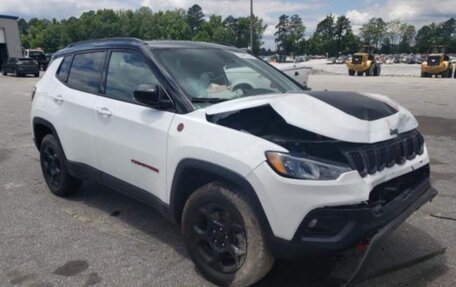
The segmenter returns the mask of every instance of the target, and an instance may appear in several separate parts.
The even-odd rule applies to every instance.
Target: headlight
[[[283,176],[297,179],[320,180],[333,180],[338,178],[342,174],[352,170],[347,166],[327,163],[311,159],[293,156],[285,153],[268,151],[266,154],[267,161],[272,168],[279,174]]]

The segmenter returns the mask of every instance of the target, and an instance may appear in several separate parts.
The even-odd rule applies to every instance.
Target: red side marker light
[[[180,132],[184,129],[184,124],[183,123],[179,123],[177,126],[177,131]]]

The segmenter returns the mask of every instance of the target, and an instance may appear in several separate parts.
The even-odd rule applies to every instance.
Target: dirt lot
[[[179,228],[170,224],[151,208],[94,183],[85,183],[78,195],[68,199],[57,198],[49,193],[41,176],[38,153],[32,142],[29,119],[30,105],[30,92],[37,79],[26,78],[0,77],[0,286],[28,286],[41,287],[64,286],[211,286],[195,270],[185,251]],[[388,95],[410,109],[418,118],[431,154],[433,184],[440,192],[438,197],[418,211],[375,250],[372,258],[368,263],[368,279],[357,286],[456,286],[456,79],[423,79],[415,77],[350,77],[343,75],[311,75],[309,85],[315,90],[352,90],[374,92]],[[324,258],[296,262],[277,262],[272,271],[258,286],[331,286],[335,283],[329,275],[335,263]]]

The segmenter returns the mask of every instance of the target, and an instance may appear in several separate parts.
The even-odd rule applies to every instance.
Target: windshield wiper
[[[222,98],[208,98],[203,97],[199,98],[193,98],[191,99],[192,103],[217,103],[225,101],[229,100],[228,99]]]

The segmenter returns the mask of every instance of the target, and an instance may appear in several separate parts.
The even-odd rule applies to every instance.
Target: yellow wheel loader
[[[348,74],[354,77],[355,73],[359,76],[365,75],[366,76],[379,76],[381,72],[381,64],[377,61],[375,56],[373,52],[373,48],[367,46],[363,46],[360,52],[354,54],[351,61],[347,61],[346,64],[348,68]]]

